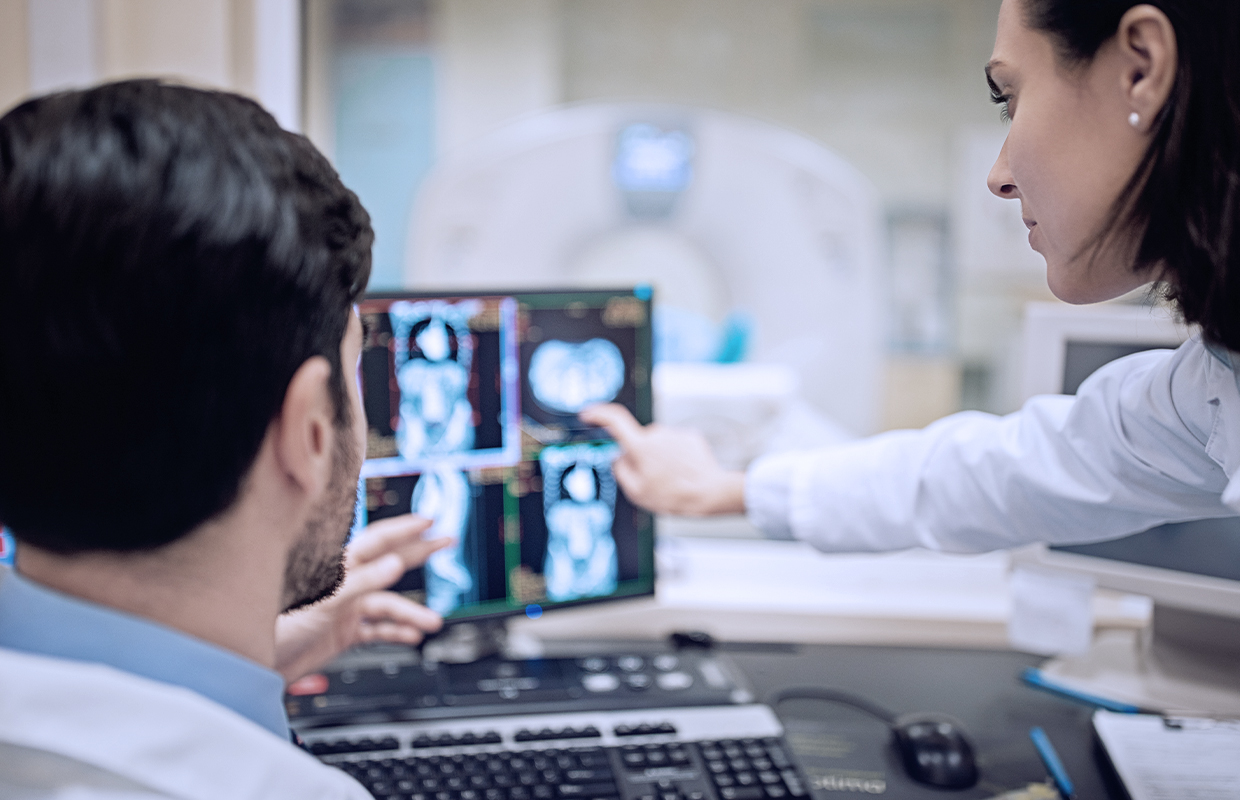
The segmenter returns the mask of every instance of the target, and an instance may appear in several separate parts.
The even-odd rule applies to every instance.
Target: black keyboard
[[[766,706],[745,705],[629,712],[610,712],[473,719],[454,724],[398,723],[303,731],[303,738],[311,753],[351,774],[380,800],[792,800],[808,796],[805,779],[793,761],[777,719]]]

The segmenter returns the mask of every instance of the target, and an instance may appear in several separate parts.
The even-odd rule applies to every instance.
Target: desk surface
[[[950,714],[964,723],[975,744],[982,778],[978,788],[964,792],[946,792],[920,786],[907,778],[891,747],[883,748],[888,798],[986,798],[1010,789],[1045,780],[1046,774],[1028,736],[1031,726],[1043,726],[1059,752],[1082,800],[1119,797],[1106,783],[1095,757],[1091,721],[1092,709],[1025,686],[1019,679],[1020,671],[1041,661],[1038,657],[1017,652],[836,645],[814,645],[770,647],[723,645],[722,650],[748,675],[760,699],[789,686],[818,685],[860,694],[898,713],[934,711]],[[795,739],[796,731],[818,731],[858,737],[871,749],[888,738],[881,725],[846,707],[811,701],[788,701],[779,710]],[[838,793],[818,792],[819,800],[842,795]]]
[[[1090,708],[1025,686],[1018,677],[1024,668],[1039,663],[1039,657],[1008,651],[840,645],[722,644],[718,647],[746,674],[759,700],[792,686],[824,686],[861,695],[898,713],[935,710],[959,718],[974,741],[982,777],[978,788],[954,793],[922,786],[909,780],[889,744],[884,726],[847,707],[812,701],[789,701],[779,708],[793,744],[798,749],[825,741],[836,746],[818,752],[844,752],[838,745],[845,739],[855,745],[853,753],[838,757],[839,769],[853,770],[858,761],[871,760],[884,774],[887,787],[882,797],[900,800],[907,798],[985,798],[1047,778],[1028,734],[1033,725],[1043,727],[1058,750],[1082,800],[1108,800],[1122,796],[1114,787],[1109,788],[1095,759]],[[607,650],[617,642],[576,642],[567,647],[572,651]],[[831,766],[831,758],[814,759],[801,758],[809,773]],[[851,792],[816,791],[816,800],[856,795]]]

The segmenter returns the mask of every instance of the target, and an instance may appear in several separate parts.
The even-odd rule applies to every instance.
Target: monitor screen
[[[358,305],[366,330],[360,379],[368,422],[368,451],[359,492],[359,522],[366,523],[410,512],[435,521],[426,537],[452,536],[457,543],[432,555],[424,567],[410,571],[392,588],[455,620],[524,613],[537,617],[545,608],[653,593],[654,586],[653,517],[628,503],[612,476],[611,463],[620,451],[602,430],[579,422],[578,411],[600,402],[620,402],[642,422],[651,421],[651,315],[649,289],[370,295]]]

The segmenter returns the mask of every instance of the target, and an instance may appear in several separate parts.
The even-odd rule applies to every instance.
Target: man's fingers
[[[445,536],[427,540],[420,540],[402,547],[397,551],[404,561],[407,567],[410,568],[422,565],[436,551],[453,546],[457,543],[457,538],[449,536]]]
[[[380,641],[413,645],[418,644],[424,637],[423,632],[415,627],[390,622],[364,623],[359,630],[359,639],[365,643],[376,642]]]
[[[399,553],[390,553],[379,558],[363,563],[355,563],[348,566],[345,581],[336,596],[338,598],[349,598],[388,588],[400,578],[408,568],[404,559]]]
[[[374,592],[360,600],[360,609],[363,620],[368,623],[377,624],[384,622],[391,622],[415,627],[419,630],[430,632],[439,630],[443,623],[442,617],[435,612],[396,593],[388,592]]]
[[[372,560],[418,540],[421,536],[432,524],[431,520],[411,514],[406,514],[381,520],[366,526],[349,545],[348,551],[351,562],[360,563]]]
[[[604,428],[626,451],[631,450],[643,431],[643,427],[624,406],[614,403],[590,406],[577,415],[584,422]]]

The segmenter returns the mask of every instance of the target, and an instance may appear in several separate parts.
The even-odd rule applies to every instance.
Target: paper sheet
[[[1132,800],[1237,800],[1240,796],[1240,720],[1218,720],[1194,718],[1171,718],[1166,721],[1160,716],[1121,714],[1099,710],[1094,716],[1094,726]]]

